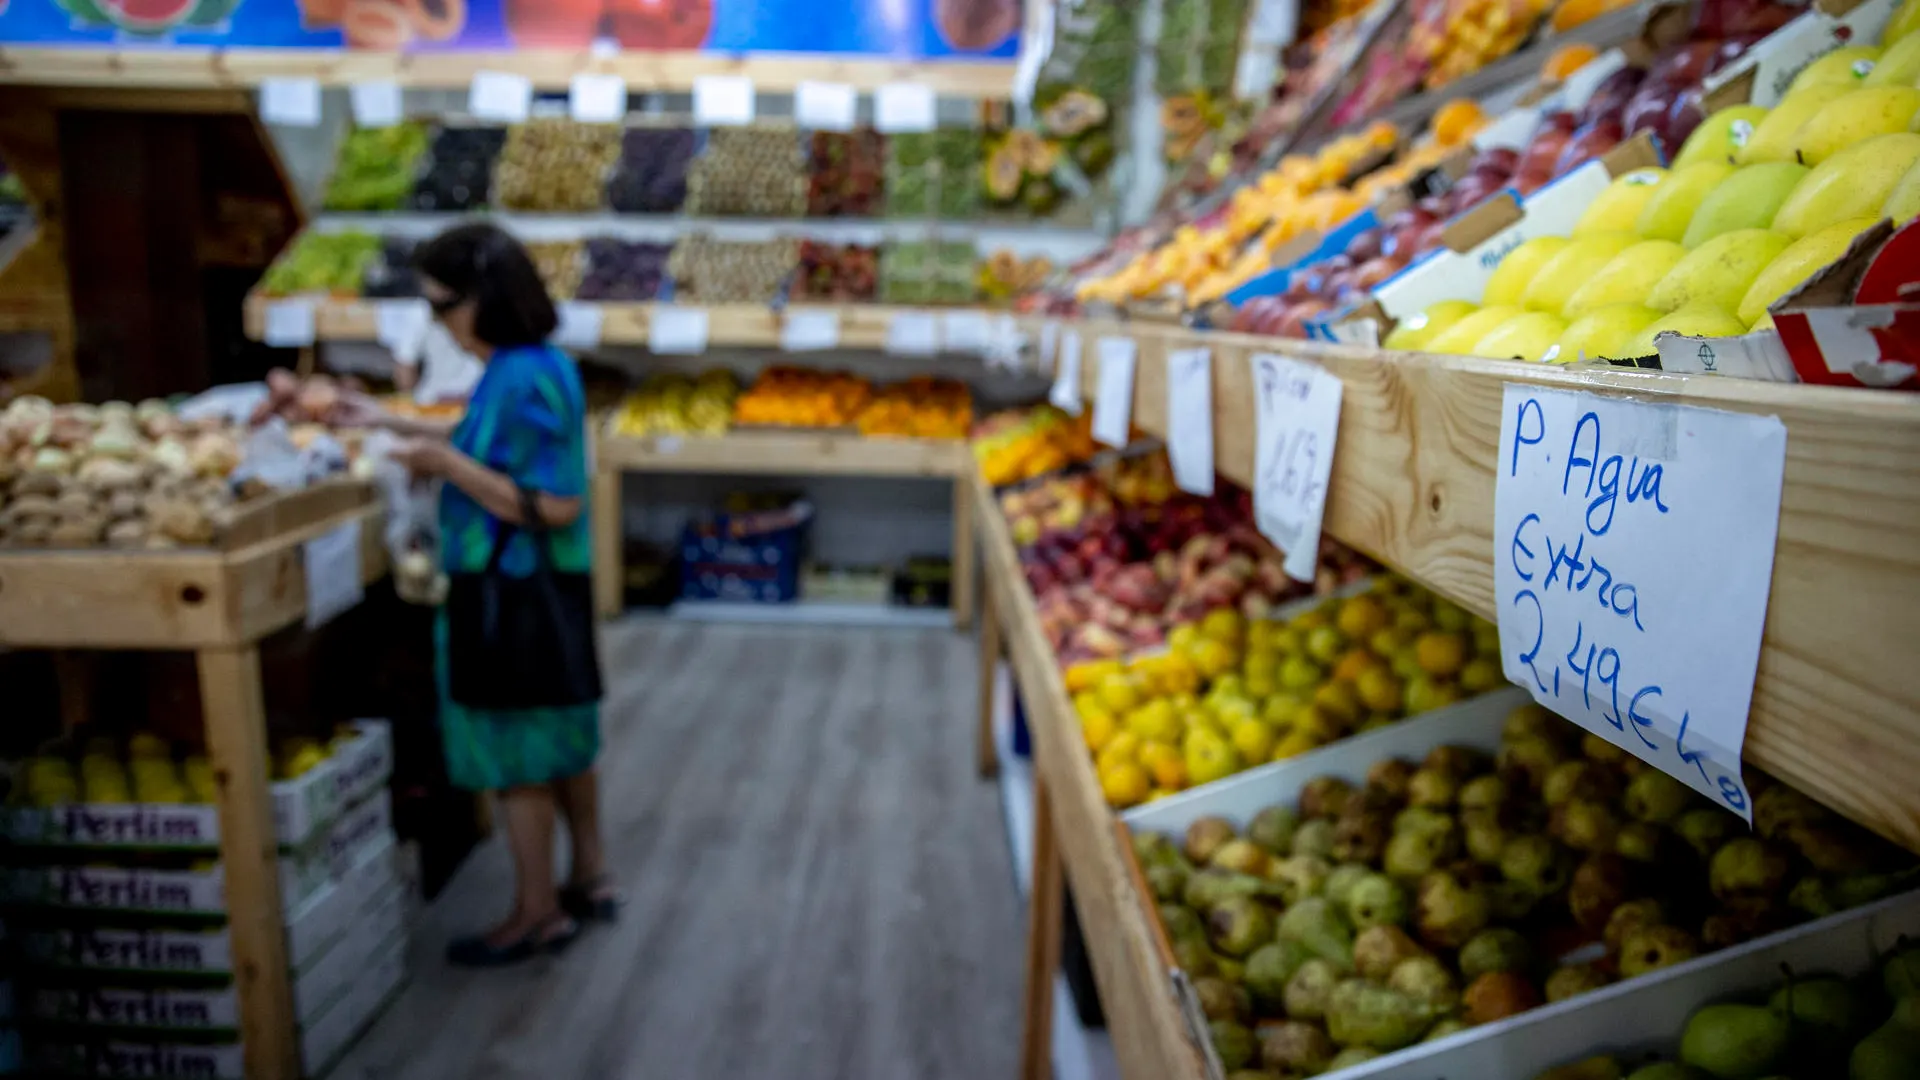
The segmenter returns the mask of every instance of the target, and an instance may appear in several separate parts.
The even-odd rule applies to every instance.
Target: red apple
[[[1580,119],[1583,124],[1607,116],[1620,114],[1627,104],[1644,84],[1646,73],[1643,69],[1627,67],[1614,72],[1597,86],[1580,112]]]
[[[1621,121],[1608,118],[1599,120],[1579,130],[1567,144],[1555,165],[1553,175],[1563,175],[1587,161],[1596,159],[1619,143],[1623,137]]]
[[[1478,153],[1471,163],[1469,172],[1477,172],[1483,170],[1496,171],[1503,176],[1510,175],[1517,169],[1520,155],[1517,150],[1507,147],[1492,147]]]
[[[1650,80],[1631,98],[1619,118],[1626,135],[1633,135],[1645,130],[1651,130],[1663,119],[1674,98],[1680,91],[1679,87],[1667,83]]]
[[[1356,290],[1367,291],[1398,273],[1410,259],[1403,259],[1396,254],[1379,256],[1360,265],[1355,269],[1352,284]]]
[[[1721,44],[1716,37],[1702,40],[1694,40],[1673,47],[1659,55],[1649,70],[1648,82],[1663,82],[1676,87],[1691,85],[1698,82],[1707,74]]]
[[[1372,227],[1361,231],[1353,236],[1346,246],[1345,254],[1357,262],[1364,262],[1378,256],[1383,249],[1384,231],[1378,227]]]
[[[1536,133],[1522,155],[1520,163],[1516,171],[1516,176],[1539,173],[1551,176],[1553,168],[1571,137],[1572,128],[1563,131],[1557,126],[1544,126],[1544,130]]]
[[[1333,308],[1333,304],[1325,300],[1311,299],[1292,306],[1283,319],[1277,323],[1271,333],[1275,336],[1303,339],[1307,337],[1305,325],[1309,319]]]

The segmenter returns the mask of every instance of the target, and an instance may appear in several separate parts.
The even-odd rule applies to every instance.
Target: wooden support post
[[[258,650],[252,646],[202,649],[196,654],[208,750],[218,788],[222,863],[247,1077],[251,1080],[297,1080],[301,1071],[278,873],[278,855],[268,783],[265,713]]]
[[[1034,837],[1024,997],[1024,1018],[1020,1062],[1020,1080],[1050,1080],[1052,1073],[1051,1051],[1052,1047],[1053,990],[1060,963],[1063,904],[1063,878],[1048,788],[1041,772],[1036,769],[1034,781]]]
[[[997,703],[998,666],[1002,650],[1000,624],[992,590],[987,590],[982,598],[979,647],[978,708],[978,769],[982,778],[992,778],[998,773],[998,763],[994,735],[994,714]]]
[[[602,461],[597,464],[592,480],[593,578],[596,611],[602,619],[611,619],[621,614],[624,606],[625,581],[622,500],[623,471]]]
[[[974,496],[969,469],[964,469],[953,481],[952,505],[953,527],[950,586],[950,602],[955,628],[965,629],[972,623],[976,600],[975,570],[976,566],[976,539],[974,533]]]

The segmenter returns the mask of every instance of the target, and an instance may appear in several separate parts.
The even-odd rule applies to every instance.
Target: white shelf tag
[[[1065,330],[1059,342],[1055,367],[1055,377],[1049,395],[1049,402],[1070,415],[1079,416],[1083,408],[1080,395],[1081,379],[1081,340],[1076,330]]]
[[[319,125],[322,115],[321,88],[317,78],[267,78],[262,80],[259,91],[259,111],[261,119],[268,124],[302,127],[314,127]]]
[[[552,339],[558,348],[580,351],[598,348],[602,342],[605,311],[599,304],[564,301],[558,305],[559,324]]]
[[[356,125],[362,128],[379,128],[395,126],[403,120],[403,92],[397,83],[390,81],[376,81],[351,85],[349,92],[351,109]]]
[[[312,345],[316,339],[316,304],[310,299],[297,298],[269,302],[265,308],[264,344],[276,347],[302,347]]]
[[[856,124],[857,96],[855,88],[847,83],[801,81],[796,88],[795,103],[796,121],[800,127],[809,129],[842,132],[852,131]]]
[[[480,71],[473,76],[469,91],[468,112],[478,119],[509,123],[520,123],[527,120],[532,107],[533,89],[530,79],[520,74],[486,71]]]
[[[705,308],[656,305],[652,310],[649,326],[648,348],[654,353],[665,355],[697,355],[707,351],[709,336],[709,315]]]
[[[905,355],[928,356],[937,354],[939,346],[938,323],[935,316],[928,312],[901,312],[893,315],[889,322],[885,350],[890,353]]]
[[[1167,444],[1176,483],[1183,491],[1209,497],[1214,491],[1213,428],[1211,382],[1211,357],[1209,348],[1199,347],[1171,351],[1167,358],[1167,387],[1168,391]]]
[[[1255,513],[1257,528],[1285,554],[1284,569],[1295,580],[1312,581],[1317,567],[1323,515],[1338,432],[1342,385],[1337,378],[1315,365],[1270,354],[1250,356],[1255,395],[1256,423]]]
[[[569,98],[570,117],[575,121],[585,123],[618,123],[624,120],[628,109],[628,93],[624,78],[614,75],[578,74],[571,79]]]
[[[1247,34],[1247,47],[1264,47],[1270,50],[1291,43],[1297,35],[1298,5],[1294,0],[1257,0],[1248,21]]]
[[[781,347],[788,352],[822,351],[837,348],[840,340],[840,321],[837,312],[830,310],[790,310],[785,315],[782,325]]]
[[[1092,428],[1093,437],[1100,442],[1113,447],[1125,447],[1131,439],[1131,409],[1137,352],[1137,344],[1133,339],[1125,337],[1103,337],[1097,340],[1098,373]]]
[[[321,626],[360,603],[365,592],[361,577],[361,522],[356,518],[301,545],[307,596],[306,626],[310,630]]]
[[[431,320],[431,309],[425,300],[409,299],[375,301],[376,341],[391,351],[415,347]]]
[[[1504,674],[1556,712],[1691,786],[1715,803],[1752,822],[1751,798],[1741,779],[1740,763],[1770,588],[1787,434],[1779,419],[1509,383],[1504,391],[1501,436],[1497,445],[1494,537],[1495,597]]]
[[[916,83],[888,83],[879,87],[876,93],[876,128],[883,133],[925,132],[934,130],[937,123],[936,97],[930,85]]]
[[[751,124],[755,116],[755,87],[751,79],[745,76],[699,76],[694,81],[693,89],[695,124],[702,127],[741,126]]]
[[[979,355],[985,353],[990,346],[991,325],[986,315],[976,311],[952,311],[942,314],[942,339],[944,350],[951,352]]]

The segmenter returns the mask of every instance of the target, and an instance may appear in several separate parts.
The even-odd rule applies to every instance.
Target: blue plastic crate
[[[718,600],[735,602],[784,603],[797,600],[807,530],[812,518],[812,506],[802,500],[778,511],[743,514],[712,513],[689,522],[681,535],[681,600]]]

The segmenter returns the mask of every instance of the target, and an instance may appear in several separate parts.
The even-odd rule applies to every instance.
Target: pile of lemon
[[[1221,609],[1171,632],[1167,651],[1130,660],[1097,660],[1070,667],[1064,676],[1106,799],[1117,809],[1152,800],[1268,762],[1284,760],[1324,744],[1493,689],[1502,683],[1495,626],[1399,577],[1382,577],[1359,595],[1324,602],[1290,619],[1246,621],[1233,609]]]
[[[124,758],[115,740],[95,737],[88,742],[77,771],[67,757],[41,755],[26,762],[23,796],[30,805],[46,807],[77,803],[104,805],[212,803],[217,793],[211,765],[203,755],[189,755],[177,764],[170,744],[158,736],[144,733],[135,735],[128,741]]]

